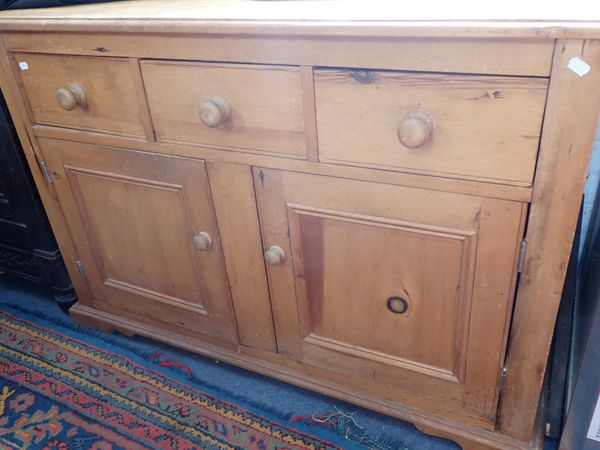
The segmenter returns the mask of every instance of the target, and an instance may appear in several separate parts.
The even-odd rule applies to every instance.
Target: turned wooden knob
[[[61,107],[65,110],[70,111],[74,109],[78,106],[84,108],[87,104],[87,102],[84,90],[80,85],[76,83],[72,83],[66,88],[59,88],[56,94],[57,101]]]
[[[196,250],[202,251],[206,250],[211,247],[212,243],[212,239],[209,233],[202,231],[193,237],[192,242],[193,245]]]
[[[202,103],[200,109],[200,118],[203,124],[209,127],[216,127],[227,121],[231,113],[231,106],[229,101],[225,97],[219,96],[215,96],[210,99]]]
[[[421,111],[412,111],[404,118],[398,127],[397,134],[399,141],[405,146],[409,148],[419,148],[428,142],[433,132],[434,124],[432,117],[428,113]]]
[[[265,260],[268,264],[272,266],[276,266],[281,264],[285,258],[285,254],[282,248],[276,245],[272,245],[265,253]]]

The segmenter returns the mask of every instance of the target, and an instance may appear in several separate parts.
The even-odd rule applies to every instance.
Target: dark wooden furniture
[[[15,131],[3,97],[0,96],[0,273],[20,277],[53,289],[57,301],[70,302],[76,298],[69,277],[62,260],[60,251],[53,235]]]

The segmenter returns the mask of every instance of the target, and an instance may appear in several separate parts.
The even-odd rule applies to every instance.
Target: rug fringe
[[[60,317],[37,308],[29,309],[17,303],[7,302],[2,302],[0,305],[5,305],[12,309],[25,314],[29,314],[76,332],[83,332],[90,335],[95,338],[103,341],[110,345],[121,346],[143,358],[146,359],[159,348],[153,349],[144,348],[148,344],[140,344],[129,341],[125,335],[112,334],[101,331],[83,324],[78,324],[67,318]]]
[[[348,440],[354,442],[372,450],[408,450],[408,448],[402,441],[394,441],[383,439],[378,439],[368,434],[364,428],[358,422],[355,417],[355,413],[346,412],[334,405],[333,404],[334,412],[326,414],[313,413],[312,416],[295,416],[290,419],[292,423],[300,421],[304,421],[310,425],[325,425],[343,436]]]

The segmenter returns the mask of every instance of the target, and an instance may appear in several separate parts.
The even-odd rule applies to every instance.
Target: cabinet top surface
[[[600,38],[600,3],[587,0],[572,0],[569,4],[538,1],[505,0],[501,7],[492,7],[486,2],[467,0],[446,1],[442,0],[423,0],[411,3],[409,8],[405,2],[390,0],[234,0],[131,0],[124,1],[52,8],[6,11],[0,13],[0,30],[63,31],[92,30],[101,31],[145,32],[149,31],[214,33],[305,34],[344,36],[408,36],[453,37],[517,37],[540,38]]]

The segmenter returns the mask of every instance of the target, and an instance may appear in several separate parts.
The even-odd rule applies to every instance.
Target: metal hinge
[[[519,251],[519,255],[517,269],[518,272],[521,273],[524,271],[525,267],[525,259],[527,247],[527,243],[526,239],[523,239],[521,243]]]
[[[44,176],[46,180],[49,184],[52,184],[53,183],[53,179],[48,168],[47,164],[43,161],[39,161],[39,165]]]
[[[84,278],[86,277],[85,274],[84,268],[82,262],[79,260],[78,259],[75,263],[75,267],[76,271],[80,274],[80,276]]]
[[[508,371],[507,367],[503,367],[501,373],[499,385],[499,390],[502,391],[505,379],[507,375]]]

